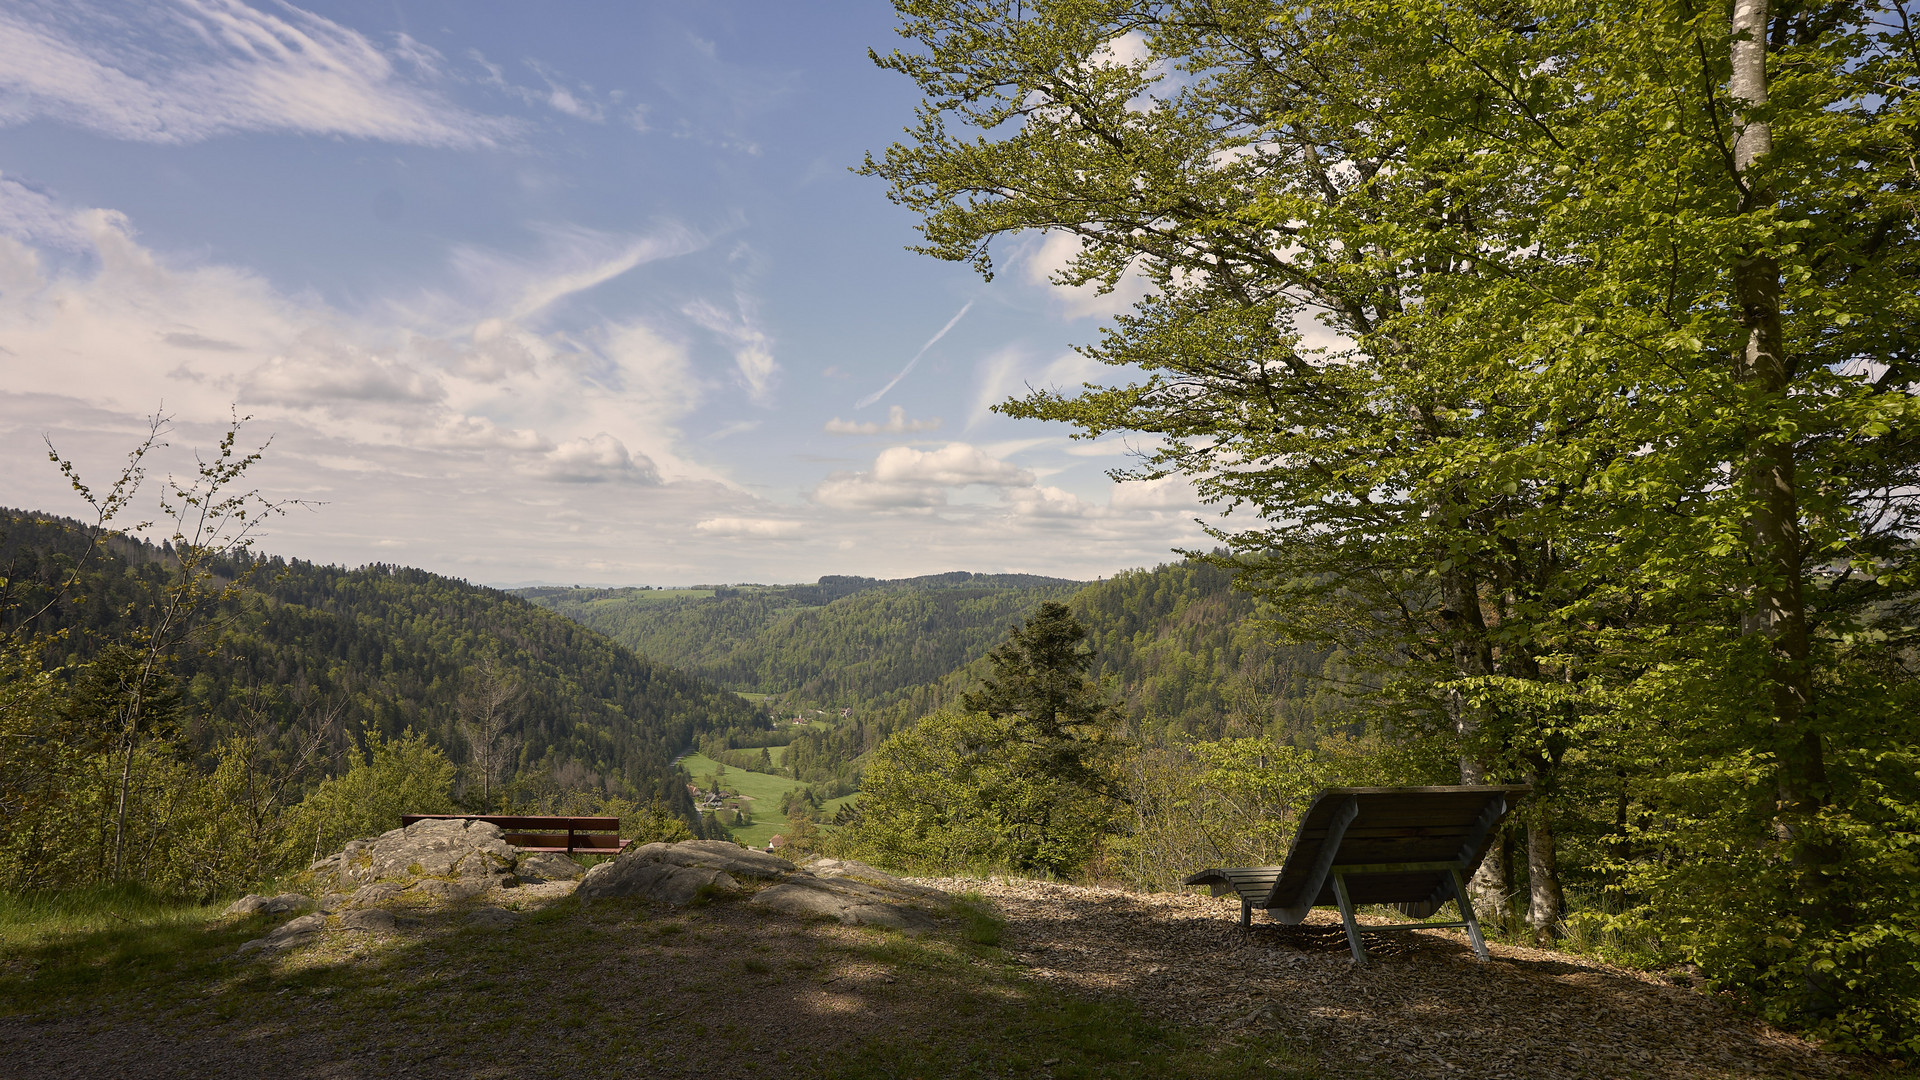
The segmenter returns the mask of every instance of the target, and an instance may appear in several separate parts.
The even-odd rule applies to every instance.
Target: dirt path
[[[1492,945],[1493,962],[1480,964],[1457,931],[1368,934],[1369,966],[1354,967],[1337,914],[1317,911],[1300,928],[1257,922],[1250,931],[1238,928],[1238,899],[1126,892],[1021,881],[921,879],[949,891],[977,891],[1000,905],[1009,917],[1006,946],[1039,978],[1091,993],[1131,998],[1149,1015],[1236,1030],[1271,1030],[1311,1047],[1330,1069],[1346,1063],[1401,1076],[1543,1079],[1643,1077],[1805,1078],[1858,1075],[1842,1058],[1738,1016],[1723,1001],[1637,973],[1561,953]]]

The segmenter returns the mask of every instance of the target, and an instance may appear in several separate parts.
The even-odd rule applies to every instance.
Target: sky
[[[867,58],[902,45],[888,2],[531,3],[8,0],[0,19],[0,505],[87,517],[87,508],[46,456],[49,441],[96,488],[111,479],[156,413],[171,419],[136,516],[152,519],[161,482],[213,448],[237,411],[245,445],[268,444],[247,478],[266,498],[298,502],[259,541],[262,551],[334,564],[400,563],[493,585],[793,582],[835,573],[893,577],[961,570],[1096,577],[1171,560],[1173,548],[1206,545],[1191,490],[1178,480],[1116,484],[1106,476],[1143,445],[1137,437],[1073,442],[1069,429],[991,413],[1009,395],[1119,376],[1072,351],[1139,294],[1130,284],[1106,296],[1049,281],[1074,247],[1065,235],[1018,236],[996,247],[996,279],[912,252],[914,216],[887,201],[884,182],[849,170],[900,138],[918,100],[912,83]]]

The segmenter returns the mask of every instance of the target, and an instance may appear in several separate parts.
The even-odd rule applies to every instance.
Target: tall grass
[[[164,894],[136,882],[50,892],[0,893],[0,953],[13,953],[45,946],[62,939],[201,926],[219,915],[223,906]]]

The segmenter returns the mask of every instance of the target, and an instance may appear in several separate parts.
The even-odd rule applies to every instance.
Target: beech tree
[[[922,217],[923,251],[993,272],[992,242],[1013,233],[1065,230],[1082,244],[1058,280],[1109,288],[1137,273],[1153,292],[1083,349],[1116,369],[1114,384],[1033,392],[1002,411],[1074,424],[1083,438],[1118,430],[1154,434],[1157,448],[1123,479],[1185,475],[1221,514],[1214,527],[1254,586],[1275,596],[1284,634],[1344,645],[1377,671],[1376,715],[1403,735],[1454,740],[1464,780],[1530,777],[1540,790],[1527,823],[1532,919],[1544,931],[1561,915],[1555,828],[1610,803],[1615,900],[1760,1008],[1867,1047],[1920,1049],[1920,1014],[1911,1003],[1920,891],[1900,866],[1920,836],[1907,632],[1885,617],[1911,591],[1915,484],[1915,153],[1908,95],[1919,49],[1901,4],[1535,0],[1495,4],[1341,0],[1332,5],[1246,0],[896,1],[911,48],[875,59],[917,81],[925,98],[908,139],[865,166]]]

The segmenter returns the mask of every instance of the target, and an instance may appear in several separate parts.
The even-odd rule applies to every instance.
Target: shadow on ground
[[[139,935],[93,935],[10,956],[0,974],[0,1058],[17,1080],[62,1077],[148,1078],[265,1075],[305,1078],[611,1076],[925,1077],[1315,1076],[1276,1034],[1224,1040],[1217,1031],[1145,1015],[1128,1003],[1031,978],[1000,949],[971,942],[958,918],[923,939],[778,915],[734,901],[675,911],[638,901],[563,901],[503,925],[482,925],[479,907],[411,911],[396,934],[328,931],[319,943],[260,959],[233,959],[236,948],[286,917],[221,921],[156,941]]]

